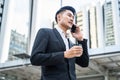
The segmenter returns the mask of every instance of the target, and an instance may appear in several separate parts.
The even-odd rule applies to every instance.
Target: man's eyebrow
[[[71,13],[66,13],[69,15],[75,16]]]

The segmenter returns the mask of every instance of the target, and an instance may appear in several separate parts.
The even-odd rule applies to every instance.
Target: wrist
[[[64,58],[67,58],[67,51],[64,51]]]
[[[85,40],[83,39],[85,38],[79,38],[76,40],[81,41]]]

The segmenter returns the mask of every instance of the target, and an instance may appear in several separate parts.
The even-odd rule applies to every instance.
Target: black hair
[[[74,8],[70,6],[66,6],[62,7],[56,12],[55,17],[56,23],[57,21],[57,15],[62,12],[66,10],[69,10],[75,15],[76,12]]]

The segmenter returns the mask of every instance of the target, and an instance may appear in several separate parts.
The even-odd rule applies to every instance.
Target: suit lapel
[[[64,42],[61,36],[57,30],[58,29],[53,28],[55,29],[53,29],[54,33],[60,42],[59,41],[59,45],[61,45],[63,49],[66,49],[65,46]]]

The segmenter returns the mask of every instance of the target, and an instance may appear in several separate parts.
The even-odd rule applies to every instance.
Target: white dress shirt
[[[66,47],[66,50],[70,49],[69,48],[69,46],[67,38],[63,30],[58,26],[54,27],[57,29],[61,36],[63,40]]]

